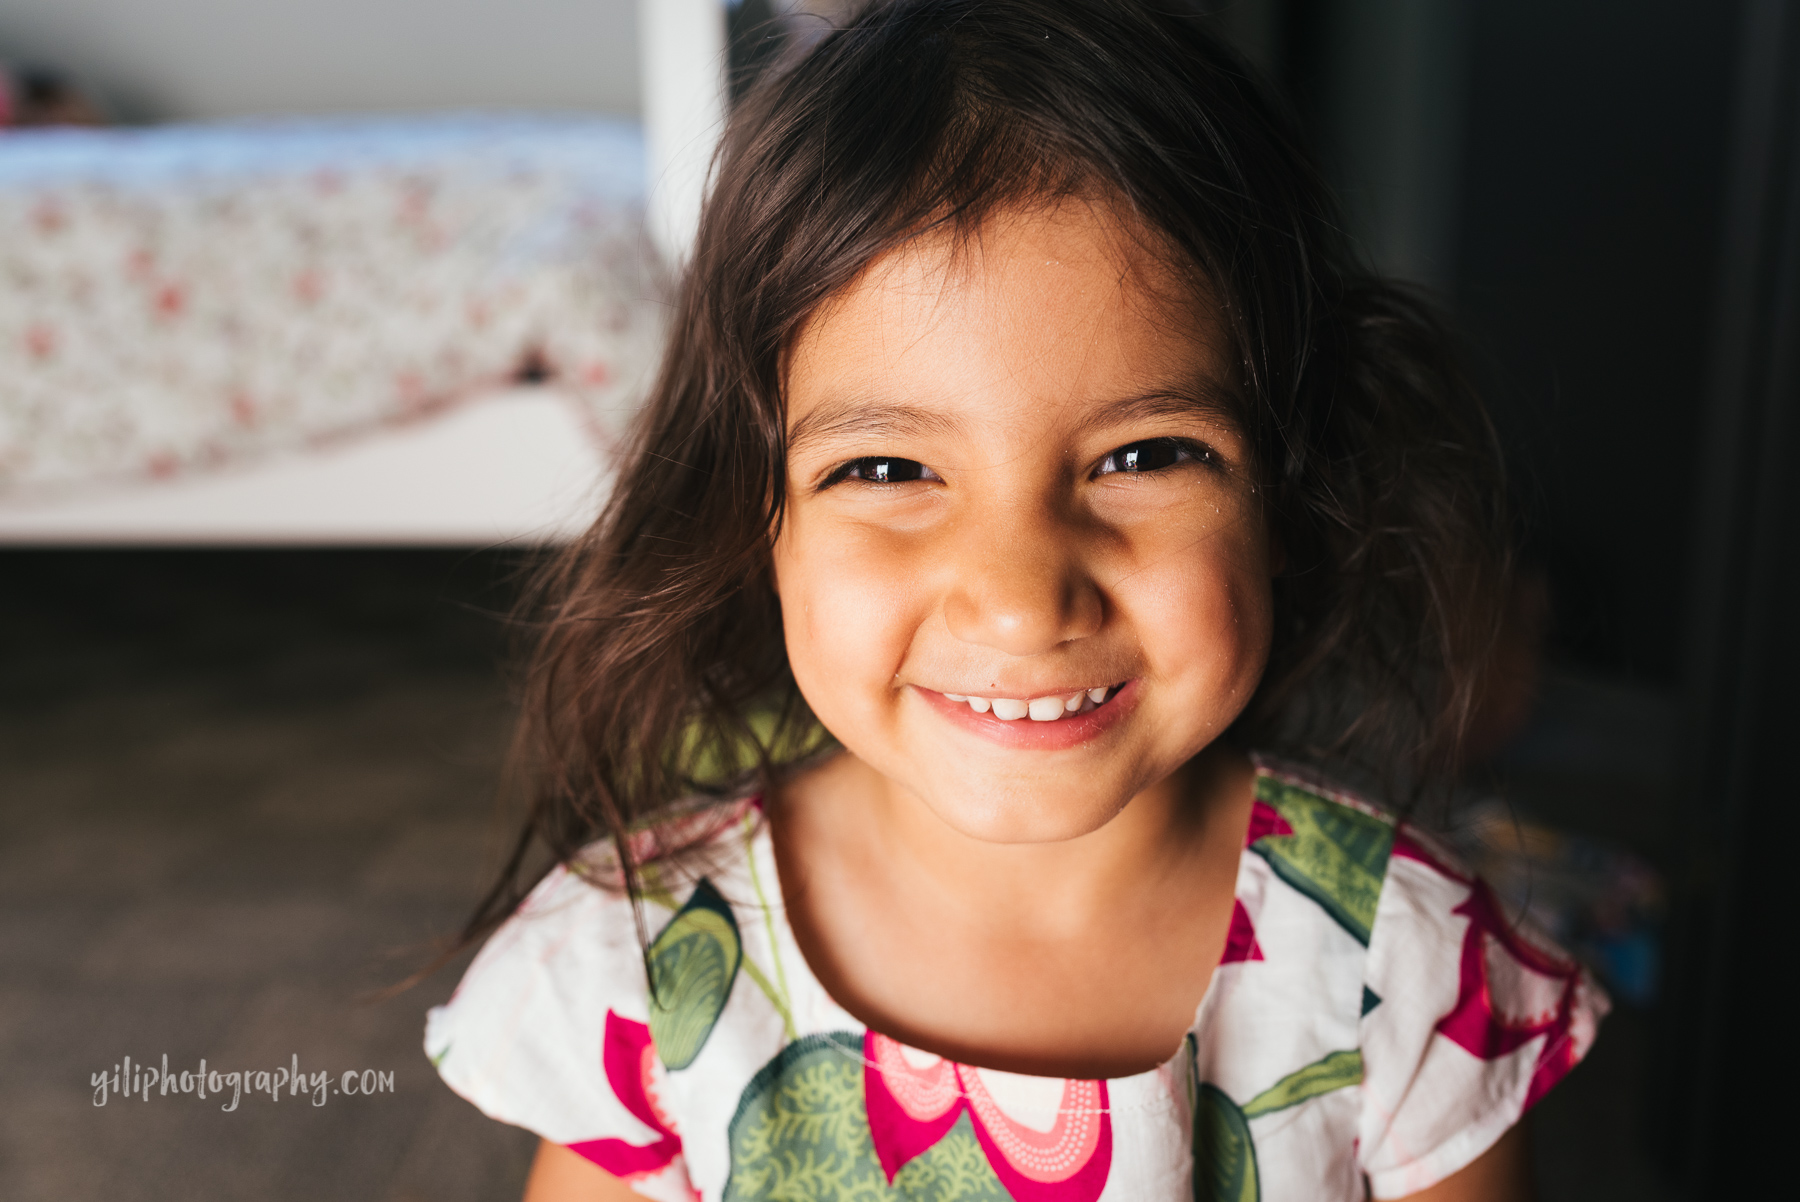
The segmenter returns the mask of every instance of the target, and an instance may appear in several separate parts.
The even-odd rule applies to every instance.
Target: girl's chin
[[[1065,783],[1060,787],[1035,791],[1013,787],[1000,796],[983,798],[961,788],[932,789],[922,801],[941,823],[970,841],[997,845],[1024,845],[1068,842],[1096,832],[1115,817],[1124,804],[1099,799],[1093,791],[1083,791],[1072,797]]]

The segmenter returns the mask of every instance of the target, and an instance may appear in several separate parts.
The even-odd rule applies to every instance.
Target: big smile
[[[1025,719],[1046,723],[1093,712],[1115,697],[1122,685],[1104,685],[1063,693],[1058,693],[1025,699],[973,696],[946,692],[941,695],[950,701],[966,704],[977,714],[991,714],[995,718],[1009,722]]]

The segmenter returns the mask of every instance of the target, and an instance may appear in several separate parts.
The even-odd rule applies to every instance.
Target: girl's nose
[[[1055,521],[983,523],[982,538],[965,540],[958,559],[956,579],[945,601],[945,619],[954,638],[1017,656],[1040,654],[1065,642],[1097,634],[1104,620],[1104,603],[1100,590],[1079,559],[1076,534]]]

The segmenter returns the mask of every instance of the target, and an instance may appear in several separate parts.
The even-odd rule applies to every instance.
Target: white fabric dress
[[[425,1048],[449,1085],[488,1114],[575,1150],[652,1198],[1068,1202],[1157,1202],[1194,1199],[1312,1202],[1408,1196],[1449,1176],[1484,1152],[1587,1052],[1608,1002],[1588,976],[1551,943],[1506,921],[1488,889],[1427,838],[1357,798],[1261,764],[1226,951],[1183,1044],[1161,1068],[1104,1082],[1024,1076],[953,1064],[870,1031],[833,1001],[808,969],[785,918],[768,833],[753,802],[720,810],[705,875],[677,896],[653,889],[650,962],[660,987],[653,1002],[629,904],[566,868],[555,870],[476,958],[451,1002],[430,1013]]]

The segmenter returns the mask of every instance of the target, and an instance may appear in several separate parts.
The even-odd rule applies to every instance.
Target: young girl
[[[539,782],[529,826],[470,937],[498,928],[450,1003],[432,1013],[426,1047],[449,1084],[488,1113],[543,1136],[527,1199],[1120,1200],[1519,1199],[1529,1194],[1519,1117],[1589,1049],[1605,1000],[1560,951],[1511,927],[1488,891],[1424,834],[1293,762],[1299,758],[1415,796],[1452,765],[1505,590],[1492,440],[1426,309],[1354,270],[1295,131],[1231,56],[1170,0],[898,0],[877,4],[759,86],[732,117],[664,368],[604,515],[557,573],[521,750]],[[520,901],[534,847],[554,865]]]

